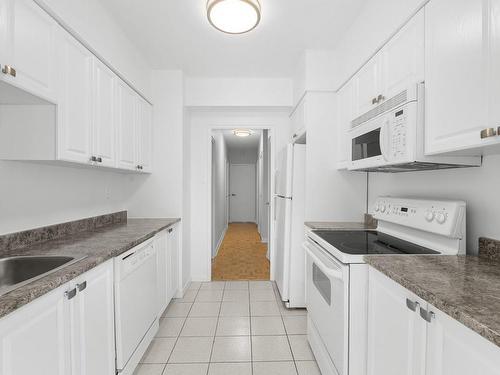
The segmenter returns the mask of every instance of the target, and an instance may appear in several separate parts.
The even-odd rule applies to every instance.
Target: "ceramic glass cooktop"
[[[423,254],[439,254],[439,252],[397,238],[377,231],[361,231],[327,230],[313,230],[314,233],[340,251],[349,254],[358,255],[381,254],[388,254],[397,255],[410,254],[414,255]]]

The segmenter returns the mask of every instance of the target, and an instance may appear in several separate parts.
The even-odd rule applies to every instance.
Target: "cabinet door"
[[[39,374],[66,375],[71,373],[70,366],[70,332],[68,302],[64,294],[69,286],[65,285],[48,293],[0,320],[0,373],[4,375],[28,375]]]
[[[346,169],[350,160],[351,144],[349,137],[349,131],[351,127],[351,122],[354,118],[354,82],[351,80],[338,92],[338,117],[337,132],[338,130],[337,139],[337,169]]]
[[[369,276],[368,319],[367,367],[369,375],[424,375],[425,368],[426,323],[419,315],[419,306],[426,307],[426,303],[401,286],[374,269],[369,267]],[[410,307],[406,306],[408,300]]]
[[[151,172],[152,162],[151,164],[152,154],[152,109],[151,105],[138,96],[138,102],[137,131],[136,130],[138,145],[138,151],[137,164],[141,166],[141,172]]]
[[[480,131],[487,127],[486,73],[483,33],[483,0],[433,0],[425,6],[425,60],[426,102],[425,119],[426,153],[433,153],[457,151],[481,145]]]
[[[136,126],[137,105],[136,94],[122,81],[118,79],[116,81],[116,114],[115,119],[117,139],[117,145],[116,161],[119,168],[135,170],[137,165],[136,160],[137,145],[136,138]]]
[[[168,287],[169,283],[168,262],[167,256],[168,246],[167,231],[162,231],[155,236],[154,245],[157,256],[157,260],[158,302],[158,316],[162,316],[162,315],[168,304],[170,302],[168,293],[169,293]]]
[[[488,81],[489,87],[489,110],[488,127],[492,127],[496,129],[500,126],[500,99],[500,0],[489,0],[489,19],[490,41],[489,39],[490,55],[490,59],[489,63],[491,72],[491,76]],[[496,141],[500,141],[500,137],[497,137]]]
[[[12,0],[0,0],[0,67],[2,67],[6,64],[9,64],[10,56],[11,53],[10,48],[12,32],[12,23],[13,19],[12,12]]]
[[[10,65],[16,69],[16,76],[0,74],[3,79],[27,91],[56,103],[56,67],[58,66],[56,58],[56,35],[59,28],[55,20],[44,11],[32,0],[10,0],[10,26],[6,36],[8,45],[8,58],[0,63]]]
[[[114,313],[113,294],[113,261],[111,260],[80,276],[70,284],[78,290],[76,296],[70,300],[72,336],[72,361],[73,375],[92,375],[96,374],[109,375],[115,375]]]
[[[93,74],[93,87],[94,91],[93,102],[93,112],[94,116],[93,125],[93,150],[92,154],[102,160],[99,164],[110,167],[114,167],[115,163],[115,124],[114,120],[115,104],[115,93],[114,86],[116,77],[114,73],[101,62],[94,57]]]
[[[179,280],[180,270],[180,260],[179,237],[178,228],[179,227],[175,226],[168,229],[168,244],[167,248],[168,254],[168,273],[169,277],[168,292],[169,300],[177,295],[180,284]]]
[[[409,87],[409,85],[424,81],[424,42],[425,36],[424,11],[422,10],[410,20],[386,45],[381,51],[382,67],[382,95],[387,99],[391,98],[400,93]]]
[[[429,311],[434,312],[434,317],[428,324],[428,338],[426,367],[427,367],[426,375],[468,375],[472,374],[491,375],[498,375],[500,372],[500,348],[479,335],[444,313],[429,305]]]
[[[91,154],[91,135],[92,117],[91,113],[92,79],[92,66],[93,56],[88,50],[69,34],[61,30],[58,40],[60,89],[59,90],[60,98],[58,108],[58,159],[83,163],[89,163]]]
[[[380,84],[381,71],[380,62],[380,56],[376,55],[364,66],[361,69],[355,76],[356,88],[356,99],[355,118],[367,112],[376,106],[378,104],[373,102],[381,93],[382,95]]]

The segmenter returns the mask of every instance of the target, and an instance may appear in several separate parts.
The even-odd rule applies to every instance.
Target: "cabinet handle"
[[[480,135],[481,139],[492,137],[497,135],[497,130],[494,129],[496,128],[486,128],[482,130],[481,129]],[[499,128],[500,130],[500,127]]]
[[[102,163],[102,157],[98,157],[97,160],[97,162]]]
[[[381,103],[380,102],[385,100],[385,95],[384,97],[381,93],[380,95],[378,95],[377,99],[377,103]]]
[[[372,101],[372,105],[377,104],[378,103],[377,98],[373,98]]]
[[[138,165],[135,167],[139,170],[142,170],[143,168],[143,166],[139,165]]]
[[[411,301],[411,300],[407,298],[406,300],[406,304],[407,306],[411,311],[416,312],[417,308],[419,308],[420,305],[419,304],[417,301]]]
[[[435,319],[435,313],[431,311],[428,311],[420,307],[420,316],[429,323],[431,322],[434,317]]]
[[[172,227],[171,229],[170,227],[168,230],[168,233],[172,233],[173,231]]]
[[[85,290],[87,286],[87,282],[85,280],[84,282],[77,284],[76,287],[78,290],[78,292],[81,292]]]
[[[4,67],[2,69],[2,73],[9,75],[13,76],[11,77],[16,77],[16,69],[8,65],[4,65]]]
[[[75,297],[77,293],[77,289],[75,288],[71,289],[73,290],[67,291],[65,293],[65,297],[69,300],[70,300]]]
[[[95,156],[91,156],[90,159],[91,162],[96,162],[97,160],[97,158]]]

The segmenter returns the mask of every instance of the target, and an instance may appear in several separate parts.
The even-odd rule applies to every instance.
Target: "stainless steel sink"
[[[68,265],[72,264],[84,258],[86,256],[72,256],[48,255],[46,256],[17,256],[0,259],[0,295],[4,294],[26,284]]]

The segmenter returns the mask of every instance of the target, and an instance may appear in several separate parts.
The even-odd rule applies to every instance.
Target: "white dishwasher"
[[[135,368],[158,329],[157,304],[157,288],[156,255],[152,240],[148,240],[115,258],[115,314],[116,336],[116,357],[117,371],[122,374],[132,374]]]

